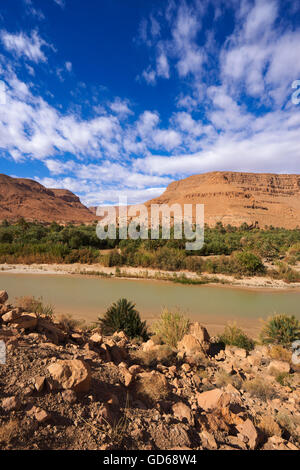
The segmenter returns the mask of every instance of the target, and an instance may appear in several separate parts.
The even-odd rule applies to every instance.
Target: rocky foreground
[[[0,364],[0,449],[155,449],[225,449],[300,450],[300,374],[291,363],[288,350],[278,358],[279,349],[260,345],[250,352],[234,347],[221,348],[201,325],[194,323],[175,350],[159,343],[155,337],[142,344],[129,340],[122,331],[110,337],[103,337],[99,329],[82,330],[65,321],[55,322],[9,305],[6,291],[0,293],[0,339],[6,343],[6,364]]]

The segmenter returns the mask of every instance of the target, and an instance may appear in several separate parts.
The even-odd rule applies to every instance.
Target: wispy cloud
[[[40,38],[37,31],[32,31],[30,36],[22,32],[14,34],[8,32],[3,29],[0,33],[1,40],[3,44],[6,49],[14,54],[18,57],[24,56],[31,61],[36,63],[42,61],[40,62],[44,62],[47,60],[45,55],[43,51],[42,52],[42,47],[51,47],[46,41]]]

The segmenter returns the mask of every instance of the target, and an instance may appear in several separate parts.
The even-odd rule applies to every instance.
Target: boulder
[[[35,377],[34,382],[35,389],[40,393],[43,390],[45,382],[45,377],[40,376],[36,376],[38,377]]]
[[[190,407],[185,404],[186,403],[181,402],[177,402],[172,406],[172,410],[175,417],[182,421],[185,420],[190,424],[192,425],[193,423],[193,416]]]
[[[26,313],[21,315],[21,316],[14,320],[14,322],[12,325],[13,328],[20,329],[35,329],[38,323],[38,319],[35,313]]]
[[[62,397],[64,401],[68,403],[73,404],[77,401],[77,397],[76,393],[72,390],[64,390],[62,393]]]
[[[21,406],[21,402],[20,401],[17,397],[13,396],[11,397],[9,397],[2,400],[2,407],[5,411],[9,412],[10,411],[17,411],[19,410]]]
[[[103,337],[98,333],[94,333],[90,338],[91,343],[92,343],[96,345],[98,345],[102,343],[103,339]]]
[[[196,322],[191,325],[189,331],[177,345],[178,350],[184,352],[188,355],[190,354],[199,353],[206,354],[210,347],[210,337],[207,331],[203,326]]]
[[[22,313],[21,309],[17,308],[12,310],[11,310],[6,313],[3,315],[2,316],[2,321],[6,323],[9,323],[14,321],[20,317]]]
[[[91,381],[91,374],[90,369],[84,361],[76,359],[71,360],[59,360],[49,366],[48,370],[51,376],[52,382],[50,385],[55,389],[70,389],[76,392],[86,392],[90,389]]]
[[[42,424],[43,423],[51,419],[51,415],[48,412],[41,408],[39,407],[33,406],[27,411],[27,415]]]
[[[268,368],[268,373],[272,373],[274,371],[281,373],[289,373],[290,371],[290,364],[287,362],[276,360],[272,360],[269,365]]]
[[[250,419],[249,418],[241,424],[237,425],[237,429],[241,435],[242,436],[246,437],[248,442],[247,442],[250,449],[253,450],[256,448],[259,442],[259,436],[257,431],[254,425]]]
[[[231,391],[226,391],[217,388],[212,390],[196,394],[197,401],[199,407],[205,411],[209,411],[217,409],[228,409],[234,413],[238,413],[243,410],[243,405],[239,394],[237,390]]]
[[[6,291],[5,290],[1,290],[3,291],[0,291],[0,304],[4,304],[8,299],[8,295]]]

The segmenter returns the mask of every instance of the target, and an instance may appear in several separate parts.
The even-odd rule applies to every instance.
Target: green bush
[[[279,314],[269,318],[265,324],[260,334],[261,341],[265,344],[275,343],[276,344],[281,344],[286,346],[290,345],[294,341],[300,339],[300,324],[298,320],[293,316],[289,316],[285,314]]]
[[[254,347],[254,341],[250,338],[235,324],[231,325],[227,325],[225,328],[224,333],[219,336],[218,340],[226,345],[230,345],[242,348],[248,351],[252,350]]]
[[[123,331],[131,338],[141,337],[146,341],[149,337],[147,330],[146,322],[142,322],[139,313],[135,308],[135,304],[123,298],[121,298],[110,306],[106,312],[103,319],[99,317],[98,322],[104,334],[111,335],[115,332]]]
[[[154,324],[153,329],[156,334],[161,338],[164,343],[172,347],[176,348],[178,343],[188,331],[190,324],[189,320],[186,318],[179,312],[172,313],[166,309],[164,309],[159,320]]]
[[[244,252],[236,253],[235,258],[236,260],[239,264],[241,268],[241,272],[245,274],[252,274],[263,273],[265,272],[265,268],[260,258],[251,252],[246,251],[242,251]]]

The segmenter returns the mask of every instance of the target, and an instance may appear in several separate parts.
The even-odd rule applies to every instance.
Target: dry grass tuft
[[[18,435],[19,425],[17,420],[12,420],[12,419],[6,423],[2,424],[0,427],[0,443],[3,443],[8,444]]]
[[[223,387],[229,384],[233,385],[236,389],[240,389],[242,385],[242,379],[236,375],[232,375],[228,374],[225,370],[221,369],[217,371],[215,375],[217,388],[218,387]]]
[[[148,374],[144,376],[140,376],[134,385],[135,393],[143,399],[150,402],[154,404],[158,401],[167,399],[169,395],[170,391],[168,383],[166,379],[163,375],[159,373],[153,374]]]
[[[280,427],[277,422],[272,418],[274,417],[267,415],[261,416],[257,424],[258,428],[268,437],[276,436],[280,436],[281,437],[282,432]]]
[[[280,345],[276,345],[272,346],[269,352],[269,356],[273,359],[278,360],[285,361],[290,363],[291,361],[292,354],[291,351],[287,350],[287,349]]]
[[[56,317],[56,319],[59,323],[59,326],[66,332],[74,330],[83,326],[84,322],[80,320],[78,320],[72,317],[72,315],[68,314],[61,314]]]
[[[276,397],[276,393],[273,386],[262,379],[258,377],[252,380],[247,380],[243,383],[243,387],[246,392],[250,393],[251,396],[259,398],[263,400],[271,399],[272,398]]]
[[[166,366],[170,366],[175,363],[176,357],[174,351],[167,345],[162,345],[158,348],[153,349],[146,351],[142,351],[141,349],[135,352],[133,357],[135,362],[147,367],[154,367],[158,364],[162,364]]]

